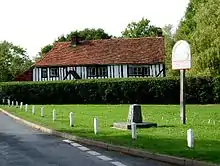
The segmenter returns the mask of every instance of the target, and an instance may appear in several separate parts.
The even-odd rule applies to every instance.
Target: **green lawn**
[[[130,131],[119,130],[111,128],[112,122],[127,121],[129,105],[45,105],[45,117],[40,117],[40,105],[36,105],[36,115],[31,115],[31,106],[29,106],[29,112],[26,114],[24,107],[21,111],[19,108],[4,106],[0,106],[4,109],[27,120],[61,131],[96,140],[100,140],[104,142],[138,148],[153,152],[158,152],[163,154],[198,159],[196,160],[210,161],[216,163],[220,163],[220,105],[187,105],[187,125],[182,125],[179,116],[179,105],[142,105],[142,112],[144,121],[157,122],[158,124],[158,128],[143,129],[138,129],[137,134],[137,140],[132,141]],[[190,127],[193,129],[195,137],[195,148],[192,150],[187,148],[186,135],[187,131]],[[96,136],[93,131],[93,119],[96,115],[98,117],[100,126],[100,133]],[[69,112],[74,112],[74,119],[75,127],[69,127]],[[52,116],[52,110],[55,109],[57,113],[57,120],[53,123]],[[210,124],[208,122],[210,118]]]

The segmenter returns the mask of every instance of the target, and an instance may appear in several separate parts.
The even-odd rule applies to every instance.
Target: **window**
[[[41,68],[41,77],[43,78],[47,78],[48,77],[47,68]]]
[[[88,77],[96,77],[96,67],[88,67],[87,72]]]
[[[59,76],[59,72],[58,68],[50,68],[50,77],[58,77]]]
[[[131,76],[150,76],[150,68],[146,66],[137,66],[139,65],[135,66],[131,66],[130,64],[129,68],[128,73],[129,71],[128,75]]]
[[[150,67],[145,67],[143,68],[144,70],[143,72],[144,76],[150,76]]]
[[[107,77],[108,76],[107,67],[108,66],[104,67],[98,67],[97,70],[98,74],[97,72],[97,76],[102,77]]]
[[[92,67],[87,67],[87,76],[90,77],[108,77],[108,75],[107,66],[90,66]]]

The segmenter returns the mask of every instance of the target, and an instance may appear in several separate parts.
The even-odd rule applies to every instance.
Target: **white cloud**
[[[143,17],[150,19],[152,24],[162,27],[166,24],[173,24],[175,28],[183,16],[189,0],[30,0],[0,0],[0,41],[5,40],[9,41],[26,48],[31,57],[35,56],[39,52],[41,47],[53,42],[55,38],[63,34],[66,34],[71,31],[76,29],[93,28],[102,28],[110,34],[117,36],[121,34],[121,33],[129,22],[139,20]]]

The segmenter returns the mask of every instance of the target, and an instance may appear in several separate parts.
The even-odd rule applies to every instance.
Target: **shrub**
[[[115,79],[104,79],[88,80],[66,81],[33,82],[9,82],[0,84],[0,94],[5,97],[9,97],[14,100],[22,101],[29,104],[107,104],[130,104],[134,103],[147,104],[179,104],[180,92],[180,82],[178,78],[161,77],[163,78],[137,78]],[[191,104],[195,103],[202,104],[218,102],[220,101],[220,96],[219,92],[220,88],[219,81],[220,83],[220,78],[202,77],[190,77],[186,79],[186,102]]]
[[[214,103],[220,103],[220,76],[219,76],[213,79],[213,94],[216,94],[214,95],[213,96]]]

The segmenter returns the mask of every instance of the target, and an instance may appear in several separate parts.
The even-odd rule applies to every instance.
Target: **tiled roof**
[[[75,47],[71,45],[71,42],[59,42],[55,44],[52,50],[45,55],[45,57],[36,63],[35,66],[57,66],[78,65],[101,64],[147,64],[164,63],[165,54],[164,45],[164,41],[163,37],[143,37],[145,38],[122,39],[114,39],[94,40],[88,41]]]

